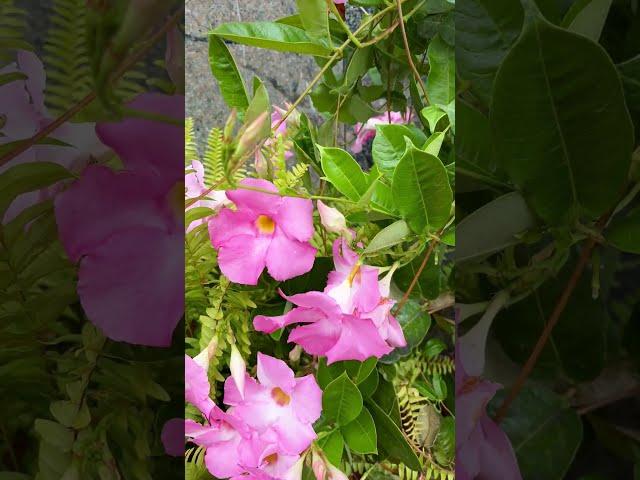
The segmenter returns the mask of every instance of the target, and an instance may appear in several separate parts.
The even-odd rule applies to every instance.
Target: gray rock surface
[[[209,68],[208,55],[207,32],[221,23],[236,21],[260,21],[273,20],[296,13],[295,0],[186,0],[185,6],[186,52],[186,115],[193,118],[198,141],[202,145],[208,130],[213,127],[219,127],[223,125],[229,113]],[[306,87],[317,71],[317,66],[312,58],[293,54],[276,52],[238,45],[229,45],[248,88],[254,76],[260,77],[267,87],[273,104],[282,106],[286,102],[293,102]],[[308,98],[302,108],[309,107]]]

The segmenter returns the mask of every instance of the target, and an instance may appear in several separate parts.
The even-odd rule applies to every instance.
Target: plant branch
[[[413,60],[411,52],[409,45],[405,27],[401,0],[396,0],[397,8],[399,14],[400,24],[403,42],[405,49],[409,65],[422,91],[424,97],[428,105],[430,103],[427,91],[420,74],[417,69]]]
[[[95,100],[98,93],[94,90],[89,93],[69,109],[28,139],[16,146],[16,148],[8,152],[0,158],[0,166],[4,165],[47,137],[65,123],[70,120]],[[168,31],[179,19],[182,15],[182,9],[178,9],[167,21],[161,28],[150,37],[145,47],[129,56],[114,73],[110,82],[113,82],[117,80],[142,58],[146,55],[153,45],[168,32]]]
[[[566,286],[558,299],[554,308],[534,348],[508,394],[497,411],[495,416],[495,420],[498,424],[504,419],[511,405],[522,389],[526,381],[530,375],[550,337],[553,330],[565,309],[590,259],[597,242],[596,238],[591,237],[584,248],[572,273]],[[608,212],[600,218],[596,224],[596,230],[599,231],[605,226],[612,212]]]

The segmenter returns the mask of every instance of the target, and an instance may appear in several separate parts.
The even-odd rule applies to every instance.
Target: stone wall
[[[210,71],[208,60],[207,32],[222,22],[272,20],[296,13],[295,0],[186,0],[185,8],[186,36],[186,115],[193,118],[199,143],[202,144],[208,130],[215,126],[222,126],[230,112],[221,97],[215,80]],[[287,101],[292,103],[306,87],[317,71],[317,66],[312,58],[288,53],[281,53],[237,45],[229,45],[248,88],[254,75],[260,77],[267,87],[273,104],[282,105]],[[308,99],[304,103],[309,106]]]

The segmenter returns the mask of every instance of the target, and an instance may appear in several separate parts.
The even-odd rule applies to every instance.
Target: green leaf
[[[379,382],[379,375],[377,369],[373,369],[369,375],[365,380],[358,384],[358,387],[364,399],[372,396],[376,390],[378,386]]]
[[[412,297],[423,300],[435,299],[440,293],[442,280],[443,276],[440,265],[436,264],[435,255],[432,253],[425,267],[420,275],[412,293]],[[401,290],[406,291],[416,276],[423,260],[423,257],[418,256],[407,265],[399,269],[394,276],[394,281]]]
[[[405,347],[397,348],[380,360],[383,363],[394,363],[406,356],[417,346],[423,341],[431,326],[431,318],[428,313],[422,310],[419,303],[414,300],[408,300],[405,304],[400,313],[396,315],[396,319],[402,328],[407,344]]]
[[[439,155],[445,136],[445,132],[436,132],[429,137],[425,143],[422,148],[425,152],[437,157]]]
[[[336,430],[318,439],[317,443],[323,451],[331,463],[335,466],[339,466],[341,462],[344,448],[344,440],[339,429]]]
[[[443,41],[438,34],[429,44],[427,53],[429,61],[429,72],[426,85],[430,102],[436,105],[448,105],[455,97],[455,56],[453,48]]]
[[[356,385],[351,380],[345,371],[344,373],[334,380],[325,388],[322,401],[323,405],[323,412],[326,417],[340,425],[346,425],[358,417],[363,407],[363,401],[362,396]]]
[[[623,217],[616,216],[605,232],[605,237],[610,244],[622,251],[630,253],[640,254],[640,208],[636,208]]]
[[[329,56],[331,51],[328,47],[310,38],[304,30],[286,24],[274,22],[252,22],[248,23],[238,22],[229,22],[220,25],[210,32],[210,34],[241,44],[278,51],[323,56]]]
[[[517,457],[523,478],[542,478],[550,480],[562,480],[571,465],[582,440],[582,423],[576,412],[569,408],[564,400],[543,386],[527,385],[520,393],[512,404],[505,419],[501,422],[501,426],[510,439]],[[504,392],[500,392],[494,400],[494,405],[498,405],[504,396]]]
[[[14,472],[0,472],[0,480],[30,480],[33,478],[28,475],[22,473]]]
[[[437,434],[433,448],[434,456],[437,462],[441,465],[450,465],[453,461],[455,457],[455,419],[451,416],[443,418],[440,428]]]
[[[325,0],[296,0],[297,7],[299,12],[299,16],[306,31],[310,38],[320,41],[329,41],[329,19],[327,5]]]
[[[270,135],[271,131],[271,105],[268,92],[263,83],[257,78],[257,77],[253,79],[256,84],[254,96],[250,102],[245,115],[245,125],[249,125],[260,117],[264,112],[268,112],[266,118],[262,125],[257,137],[256,136],[256,141],[262,140]]]
[[[460,239],[457,244],[455,252],[456,262],[462,262],[495,253],[519,242],[517,235],[535,227],[536,220],[521,194],[517,192],[511,192],[496,199],[484,205],[460,221],[456,228],[456,232]]]
[[[44,441],[57,448],[63,452],[67,452],[71,450],[74,440],[74,436],[73,431],[56,422],[43,419],[36,419],[35,422],[34,427],[37,433],[41,436]]]
[[[8,208],[15,198],[24,193],[35,191],[52,185],[62,180],[74,177],[69,171],[62,166],[56,163],[42,162],[31,162],[33,163],[19,164],[11,167],[0,174],[0,218],[2,218]]]
[[[633,127],[626,107],[619,76],[608,55],[601,47],[585,37],[554,26],[536,14],[529,13],[523,33],[504,60],[495,80],[491,118],[492,136],[497,159],[514,182],[524,193],[532,209],[548,223],[557,224],[574,220],[582,214],[596,219],[614,205],[627,178],[633,143]],[[599,140],[585,143],[586,138]]]
[[[185,213],[185,225],[189,225],[193,222],[209,216],[211,216],[215,213],[213,209],[206,207],[195,207],[188,209]]]
[[[317,377],[320,387],[324,389],[334,380],[338,378],[345,372],[354,383],[359,384],[367,379],[375,368],[377,363],[376,357],[371,357],[363,362],[357,361],[350,361],[336,362],[327,366],[327,361],[325,357],[321,357],[319,361]]]
[[[485,105],[489,105],[491,97],[494,78],[499,66],[520,33],[523,21],[523,10],[519,1],[507,0],[466,0],[456,5],[456,62],[459,77],[464,81],[469,82],[471,91],[482,100]]]
[[[436,157],[409,145],[405,154],[398,164],[394,173],[392,189],[395,202],[400,212],[411,228],[417,233],[422,233],[428,227],[433,231],[437,231],[445,225],[449,219],[453,197],[446,169],[440,160]]]
[[[392,383],[384,379],[384,377],[379,378],[378,386],[372,397],[371,401],[376,403],[382,410],[396,425],[400,426],[401,422],[398,398],[394,387]]]
[[[332,183],[337,190],[351,200],[358,201],[361,196],[365,194],[368,188],[368,184],[365,176],[360,167],[349,153],[339,148],[325,147],[318,146],[321,156],[321,162],[323,171],[328,180]]]
[[[573,32],[578,33],[587,37],[596,42],[599,40],[612,4],[613,0],[577,0],[571,7],[563,19],[562,26]]]
[[[373,418],[367,408],[363,408],[360,414],[355,420],[341,427],[342,434],[347,444],[352,451],[359,454],[377,454],[377,442],[376,427]]]
[[[432,133],[435,133],[437,129],[437,126],[441,119],[447,115],[443,109],[438,106],[432,105],[426,107],[421,111],[421,115],[427,122]]]
[[[372,146],[372,156],[375,164],[381,172],[391,177],[398,163],[404,154],[407,148],[406,136],[414,145],[423,145],[427,139],[421,131],[415,128],[411,128],[407,125],[387,124],[376,126],[376,135],[374,138]]]
[[[366,74],[370,67],[372,55],[373,55],[374,47],[368,47],[355,49],[348,64],[344,79],[343,89],[342,93],[346,93],[360,78]]]
[[[422,467],[417,456],[398,427],[390,417],[376,404],[372,402],[368,402],[368,406],[374,420],[377,432],[378,449],[387,457],[393,461],[405,464],[409,469],[420,472]]]
[[[249,105],[249,98],[241,75],[231,53],[222,39],[214,35],[209,35],[209,60],[212,73],[218,82],[222,97],[230,108],[234,108],[243,113]]]
[[[364,251],[365,254],[369,254],[380,251],[401,243],[411,235],[411,232],[407,224],[404,220],[398,220],[385,228],[376,234]]]

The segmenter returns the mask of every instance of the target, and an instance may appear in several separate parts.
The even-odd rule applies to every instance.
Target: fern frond
[[[195,139],[194,130],[194,125],[193,118],[189,117],[185,119],[185,165],[189,166],[194,161],[199,160],[199,156]]]
[[[26,10],[16,7],[13,0],[2,0],[0,3],[0,42],[3,46],[0,52],[0,68],[15,60],[12,49],[32,50],[31,46],[25,39],[25,34],[27,26],[26,21]]]
[[[298,163],[289,170],[282,170],[278,171],[277,177],[274,181],[274,184],[281,190],[294,189],[300,186],[304,177],[308,173],[309,165],[305,163]]]
[[[204,167],[205,175],[205,184],[208,186],[212,186],[220,182],[225,177],[224,156],[223,131],[217,128],[212,128],[208,135],[206,147],[202,162]]]

